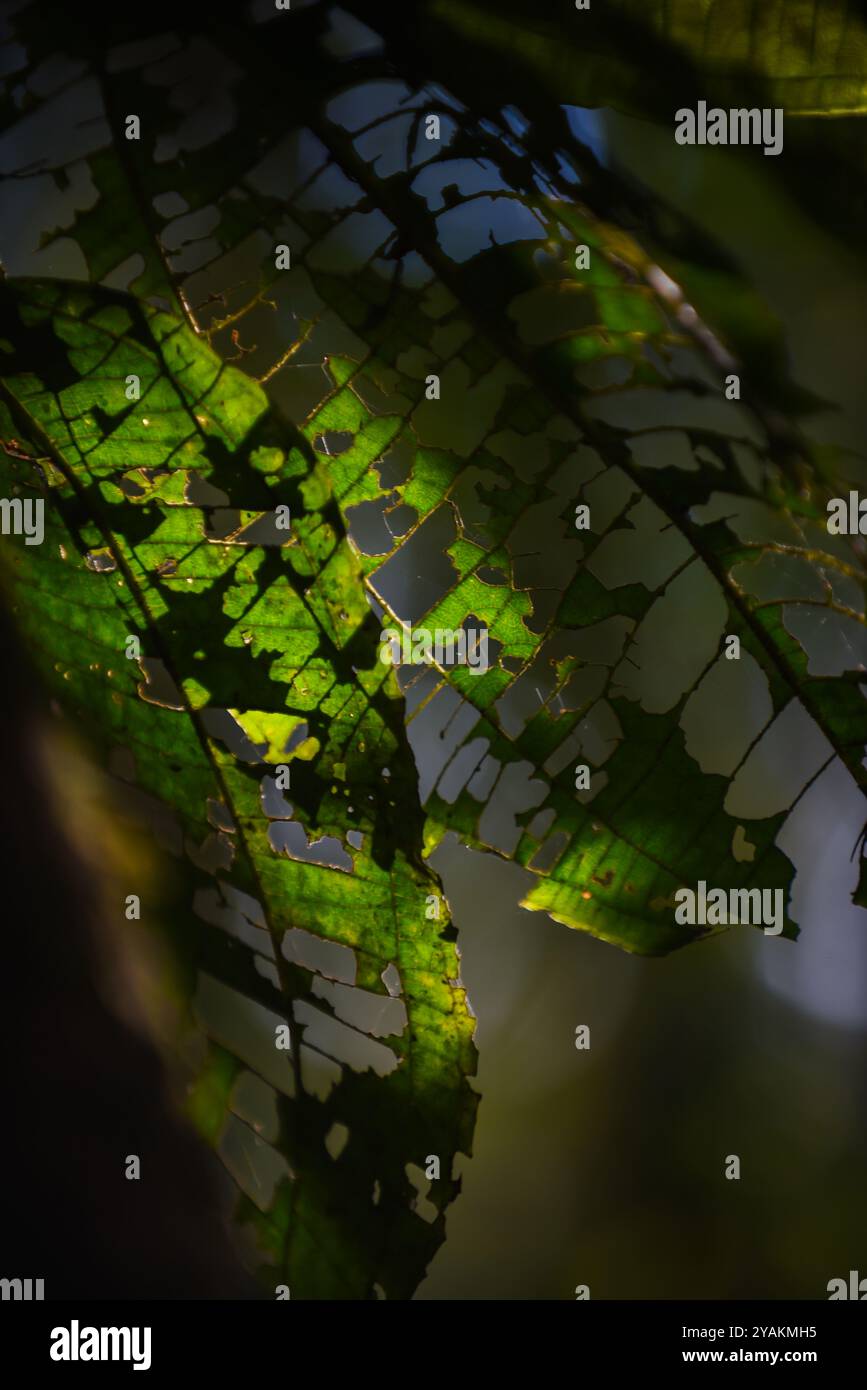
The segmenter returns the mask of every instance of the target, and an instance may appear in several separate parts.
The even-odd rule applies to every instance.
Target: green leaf
[[[213,536],[209,510],[178,497],[127,498],[122,488],[140,469],[164,480],[182,474],[220,480],[235,507],[263,517],[275,503],[249,455],[264,449],[307,459],[307,475],[287,464],[279,471],[280,497],[294,503],[315,465],[299,437],[272,412],[259,385],[217,359],[207,345],[175,317],[112,292],[69,285],[8,281],[0,293],[16,346],[3,367],[3,438],[16,440],[15,458],[4,455],[4,487],[33,491],[40,474],[20,459],[22,438],[54,467],[43,546],[4,548],[5,567],[17,615],[47,679],[106,755],[121,747],[134,755],[134,785],[165,805],[188,859],[186,925],[196,944],[194,1010],[213,1041],[209,1059],[193,1095],[193,1111],[245,1191],[273,1283],[287,1281],[296,1296],[409,1295],[443,1236],[445,1208],[460,1186],[451,1169],[457,1150],[469,1151],[476,1099],[466,1080],[475,1067],[472,1031],[446,906],[436,877],[420,861],[421,825],[394,677],[378,659],[374,615],[354,600],[360,588],[357,560],[321,510],[304,510],[290,540],[260,544]],[[423,1171],[431,1154],[439,1157],[442,1177],[430,1185],[431,1222],[416,1213],[412,1172]],[[266,765],[285,758],[291,772],[290,791],[279,791]],[[142,380],[141,400],[128,402],[123,385],[131,372]],[[343,1126],[349,1135],[336,1159],[325,1147]],[[290,1051],[274,1047],[278,1024],[289,1027]],[[140,638],[141,662],[125,656],[129,636]],[[95,544],[112,564],[94,566]],[[432,894],[441,916],[430,920]]]
[[[661,83],[654,59],[661,57],[673,74],[682,77],[697,70],[709,84],[713,104],[742,106],[751,79],[761,81],[763,104],[784,107],[790,115],[833,117],[867,112],[867,27],[857,9],[841,0],[781,0],[771,5],[753,5],[750,0],[613,0],[568,17],[538,11],[531,15],[515,0],[495,5],[489,0],[432,0],[425,6],[433,28],[441,24],[466,41],[512,56],[562,99],[578,105],[618,105],[640,115],[648,106],[671,107],[670,88]],[[516,42],[516,27],[520,23],[520,42]]]
[[[402,173],[377,179],[333,122],[319,126],[325,144],[436,272],[423,301],[437,322],[423,359],[392,344],[412,314],[402,300],[380,323],[379,361],[340,359],[330,363],[336,390],[308,425],[310,436],[331,426],[354,430],[355,442],[330,463],[336,494],[374,599],[399,624],[435,631],[479,623],[489,631],[497,661],[483,678],[461,668],[444,671],[415,698],[427,712],[437,699],[465,735],[450,741],[441,787],[428,801],[427,850],[452,828],[467,842],[511,856],[539,876],[523,903],[641,953],[667,952],[691,938],[673,919],[674,892],[701,879],[728,888],[790,889],[791,867],[777,842],[803,785],[838,755],[863,788],[867,713],[860,687],[866,657],[862,565],[856,546],[826,534],[824,508],[833,486],[795,429],[724,397],[725,374],[736,365],[671,282],[627,234],[539,191],[545,172],[519,187],[541,230],[505,247],[493,245],[460,265],[445,254],[433,219],[424,223]],[[797,789],[752,812],[743,789],[788,728],[798,726],[811,760]],[[403,473],[396,482],[375,426],[385,369],[391,418],[402,410],[405,428],[386,434]],[[721,702],[739,709],[732,731],[708,728],[708,714]],[[522,799],[499,828],[486,803],[494,785],[504,802]],[[423,387],[427,372],[439,374],[451,410],[425,398]],[[586,761],[593,769],[590,797],[576,794],[575,767]],[[385,524],[366,548],[357,523],[377,513]],[[593,519],[587,532],[575,533],[575,506],[587,502]],[[573,248],[592,247],[590,272],[573,268]],[[404,580],[415,571],[430,576],[419,596],[407,592]],[[743,663],[736,668],[723,653],[729,636],[739,642]],[[716,755],[701,744],[713,736],[725,749]],[[501,178],[516,172],[502,155]]]

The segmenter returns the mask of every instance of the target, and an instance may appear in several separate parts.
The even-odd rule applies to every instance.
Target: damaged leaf
[[[0,290],[4,321],[14,328],[16,348],[3,362],[2,427],[49,457],[63,479],[47,509],[44,547],[4,549],[5,575],[20,624],[48,683],[106,756],[120,746],[135,756],[135,785],[172,811],[187,860],[186,935],[194,972],[193,1011],[212,1041],[193,1099],[193,1111],[240,1184],[266,1260],[265,1278],[289,1283],[294,1296],[370,1297],[375,1283],[389,1296],[409,1297],[444,1233],[444,1210],[459,1188],[451,1167],[458,1150],[469,1152],[476,1101],[467,1079],[475,1069],[472,1028],[445,902],[438,921],[428,920],[427,900],[442,889],[420,858],[421,820],[394,675],[377,659],[376,619],[345,590],[361,586],[357,561],[321,511],[305,510],[295,544],[278,549],[208,544],[206,508],[154,498],[140,508],[115,483],[130,468],[197,469],[225,485],[236,504],[258,511],[272,502],[261,476],[246,463],[254,449],[280,449],[295,460],[279,476],[281,496],[294,500],[313,461],[301,439],[270,410],[262,388],[220,359],[179,319],[112,292],[73,285],[7,282]],[[142,659],[157,661],[178,697],[139,698],[143,664],[125,656],[129,634],[139,637]],[[443,1176],[431,1185],[432,1223],[418,1216],[407,1164],[423,1169],[431,1153],[438,1156]],[[35,468],[4,455],[4,487],[34,488]],[[397,1029],[374,1043],[370,1038],[385,1002],[401,1009]],[[117,561],[110,576],[89,563],[96,532]],[[272,761],[291,763],[290,805],[274,784]],[[131,370],[142,378],[142,400],[126,401],[122,383]],[[338,1159],[325,1149],[335,1125],[349,1131]],[[285,1024],[287,1048],[275,1045]]]

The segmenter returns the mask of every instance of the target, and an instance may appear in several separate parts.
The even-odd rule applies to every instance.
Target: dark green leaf
[[[474,1070],[472,1029],[441,889],[418,855],[421,827],[394,677],[378,659],[377,626],[362,595],[357,559],[329,520],[330,486],[301,438],[274,416],[259,385],[221,361],[175,317],[104,290],[23,282],[2,288],[3,316],[17,343],[3,364],[4,440],[24,440],[53,466],[44,544],[4,551],[17,614],[47,678],[104,751],[131,750],[134,785],[169,808],[177,841],[197,869],[185,927],[200,941],[194,1008],[215,1046],[193,1099],[196,1115],[249,1196],[275,1281],[285,1279],[297,1296],[369,1297],[376,1283],[390,1296],[409,1296],[442,1236],[445,1208],[460,1184],[450,1174],[457,1149],[469,1150],[476,1099],[465,1078]],[[188,500],[192,477],[229,489],[231,504],[252,520],[273,518],[274,496],[294,504],[315,484],[320,506],[298,506],[291,538],[258,545],[237,530],[216,538],[216,512]],[[438,1155],[443,1177],[430,1185],[432,1222],[418,1216],[407,1164],[424,1171],[429,1155]],[[39,472],[6,454],[4,484],[33,496]],[[335,1126],[347,1127],[345,1147],[334,1161],[324,1147]],[[273,780],[274,762],[290,767],[291,789],[283,794]],[[291,1031],[291,1052],[276,1049],[274,1029],[283,1021]],[[141,380],[141,400],[129,402],[124,385],[131,373]],[[128,637],[140,638],[142,661],[126,658]],[[427,919],[432,894],[441,905],[439,921]],[[129,497],[124,490],[144,479],[150,486]],[[212,924],[205,934],[191,914]]]

